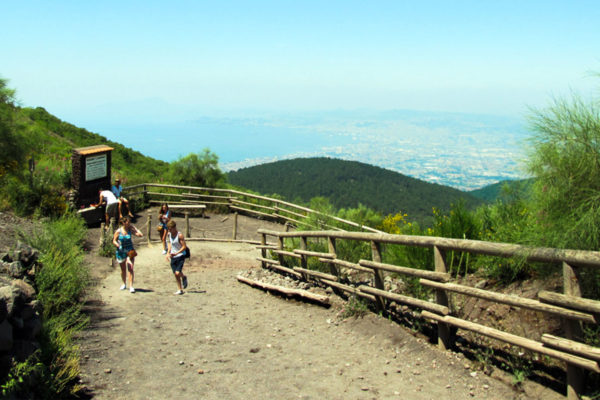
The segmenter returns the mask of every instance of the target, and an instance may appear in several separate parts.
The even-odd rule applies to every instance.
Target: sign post
[[[109,190],[111,186],[111,156],[113,148],[105,145],[99,145],[73,149],[72,160],[72,184],[74,191],[73,202],[78,211],[84,218],[89,225],[103,220],[104,209],[90,207],[90,205],[98,202],[99,196],[98,194],[99,190]]]

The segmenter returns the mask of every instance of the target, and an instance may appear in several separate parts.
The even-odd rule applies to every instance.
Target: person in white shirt
[[[109,190],[99,190],[99,201],[95,208],[97,208],[106,203],[105,215],[106,221],[106,227],[107,229],[110,223],[110,218],[113,217],[118,220],[122,219],[121,209],[121,203],[113,193]]]
[[[178,289],[174,294],[179,295],[183,294],[183,289],[187,288],[188,284],[187,276],[183,274],[183,267],[185,260],[186,252],[189,251],[182,233],[177,231],[175,220],[170,220],[167,224],[168,232],[167,236],[168,242],[168,249],[166,258],[170,263],[173,273],[175,277]]]

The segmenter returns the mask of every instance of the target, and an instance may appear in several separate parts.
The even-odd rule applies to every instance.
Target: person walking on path
[[[129,203],[129,201],[124,197],[122,195],[123,188],[122,188],[120,179],[116,177],[114,185],[111,188],[112,193],[114,194],[117,199],[121,201],[121,204],[125,206],[127,210],[129,217],[132,218],[134,217],[130,210]]]
[[[129,217],[124,217],[120,219],[121,226],[115,233],[113,239],[113,243],[116,247],[116,259],[121,268],[121,277],[123,283],[119,290],[125,290],[127,287],[126,282],[127,272],[129,272],[129,287],[130,293],[136,293],[133,285],[134,281],[134,264],[136,253],[133,246],[132,235],[142,237],[143,235],[136,227],[131,224]]]
[[[185,252],[188,251],[186,243],[182,233],[177,230],[175,220],[170,220],[167,224],[168,232],[167,236],[168,242],[168,249],[166,258],[170,263],[173,274],[174,274],[178,289],[174,294],[179,295],[183,294],[183,289],[187,288],[188,284],[187,276],[183,274],[183,268],[185,260]]]
[[[159,211],[159,226],[162,226],[162,230],[160,232],[161,238],[163,245],[163,255],[167,254],[167,233],[168,227],[167,229],[167,224],[171,219],[171,212],[167,203],[163,203]]]

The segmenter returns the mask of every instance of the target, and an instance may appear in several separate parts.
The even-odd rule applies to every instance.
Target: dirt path
[[[260,267],[255,259],[260,253],[251,245],[202,242],[190,242],[193,258],[185,267],[191,285],[183,296],[173,295],[176,287],[169,267],[158,244],[151,247],[138,246],[139,255],[136,262],[136,294],[119,290],[120,276],[116,269],[111,270],[99,283],[96,303],[98,307],[91,324],[80,339],[82,354],[82,380],[96,399],[247,399],[253,397],[257,399],[449,399],[484,398],[488,399],[561,398],[555,392],[543,391],[535,395],[516,392],[507,384],[466,368],[464,357],[451,353],[443,353],[411,334],[404,328],[372,314],[360,319],[340,320],[337,307],[325,308],[275,296],[240,283],[235,279],[239,271]]]

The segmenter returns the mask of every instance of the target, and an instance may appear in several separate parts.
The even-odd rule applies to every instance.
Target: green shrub
[[[1,190],[2,194],[8,201],[12,210],[19,216],[29,216],[35,214],[41,217],[59,217],[66,211],[67,205],[65,196],[63,194],[65,190],[62,185],[53,183],[54,178],[60,179],[59,177],[53,176],[54,172],[45,172],[43,173],[15,175],[8,176],[4,178],[4,184]]]
[[[79,350],[73,339],[73,335],[87,324],[88,319],[81,311],[81,301],[89,281],[88,271],[83,261],[82,245],[85,239],[86,228],[81,218],[68,214],[62,217],[45,223],[41,231],[28,238],[28,244],[38,249],[43,254],[40,258],[41,266],[35,277],[38,297],[43,309],[43,326],[39,338],[41,348],[24,363],[17,364],[11,369],[9,377],[1,386],[3,396],[12,396],[16,398],[45,398],[49,399],[72,398],[74,393],[80,389],[77,382],[79,374]]]
[[[361,299],[357,298],[358,297],[352,295],[346,303],[339,314],[340,318],[344,319],[352,317],[358,318],[361,317],[361,318],[369,312],[369,309],[367,303]]]

